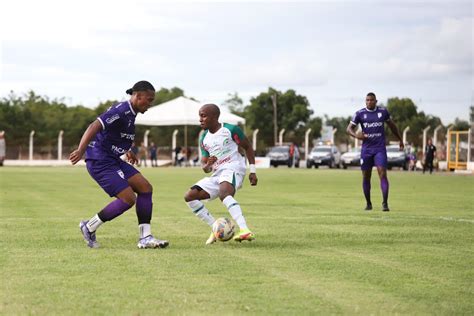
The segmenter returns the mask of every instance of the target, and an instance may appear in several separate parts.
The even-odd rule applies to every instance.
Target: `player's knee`
[[[185,202],[189,202],[193,200],[196,200],[196,197],[194,195],[192,190],[190,190],[185,193],[184,198]]]
[[[136,200],[136,196],[135,194],[131,194],[121,198],[121,200],[125,203],[127,203],[131,208],[134,204],[135,206]]]

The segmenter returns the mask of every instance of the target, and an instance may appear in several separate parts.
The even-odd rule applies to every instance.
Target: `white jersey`
[[[212,134],[209,130],[205,130],[201,137],[200,142],[201,151],[203,157],[215,156],[217,159],[213,166],[213,172],[218,174],[221,170],[230,169],[236,172],[245,174],[246,170],[246,165],[245,158],[238,152],[238,146],[245,137],[240,127],[231,124],[223,123],[220,129]]]

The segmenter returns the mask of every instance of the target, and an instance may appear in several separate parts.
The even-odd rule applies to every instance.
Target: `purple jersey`
[[[390,120],[390,115],[386,108],[381,107],[377,106],[374,110],[369,110],[366,108],[361,109],[355,113],[350,122],[355,125],[361,125],[363,133],[368,135],[368,138],[363,141],[362,145],[362,149],[366,148],[367,149],[381,149],[381,148],[385,149],[385,137],[384,122]]]
[[[86,160],[100,160],[108,158],[118,159],[122,155],[126,153],[130,148],[135,136],[135,121],[136,115],[129,101],[125,101],[112,106],[97,118],[101,124],[103,129],[96,135],[95,140],[88,145],[86,152]]]

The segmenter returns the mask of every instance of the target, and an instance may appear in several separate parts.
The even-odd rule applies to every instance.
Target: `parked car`
[[[387,147],[386,145],[387,153],[387,158],[388,166],[387,166],[389,170],[393,168],[394,167],[399,167],[404,169],[402,170],[408,170],[409,164],[409,158],[406,152],[404,151],[400,151],[399,146],[400,145],[388,145]]]
[[[348,166],[360,166],[361,152],[361,151],[360,147],[356,147],[351,149],[352,150],[341,155],[341,162],[344,169],[347,169]]]
[[[334,167],[340,168],[341,164],[341,155],[339,151],[336,146],[322,145],[321,146],[317,146],[312,149],[310,153],[306,162],[306,167],[310,169],[313,165],[317,169],[320,165],[326,165],[330,168],[336,168]]]
[[[299,151],[297,146],[294,146],[294,157],[291,157],[290,152],[290,145],[284,145],[280,146],[276,146],[271,148],[266,156],[270,159],[270,165],[274,167],[278,167],[280,165],[285,165],[290,168],[294,165],[298,169],[300,161],[300,156]],[[294,163],[292,162],[294,158]]]

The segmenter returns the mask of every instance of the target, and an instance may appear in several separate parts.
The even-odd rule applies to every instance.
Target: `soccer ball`
[[[235,226],[234,224],[230,219],[226,218],[218,218],[214,223],[212,227],[212,231],[217,240],[222,241],[227,241],[231,239],[234,235],[235,231],[234,230]]]

